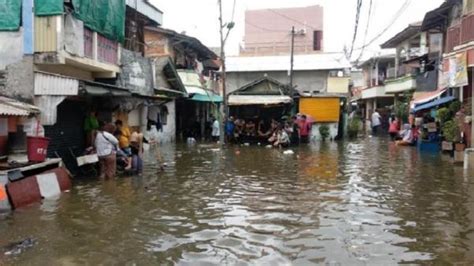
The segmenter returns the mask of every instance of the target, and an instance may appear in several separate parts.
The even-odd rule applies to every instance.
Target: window
[[[168,109],[166,106],[161,106],[159,114],[161,124],[163,125],[167,125],[168,115],[169,114]]]
[[[316,51],[321,51],[322,49],[322,42],[323,32],[321,31],[314,31],[313,34],[313,50]]]

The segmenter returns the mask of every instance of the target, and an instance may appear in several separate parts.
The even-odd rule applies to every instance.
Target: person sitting
[[[247,137],[255,137],[256,135],[256,126],[254,122],[255,121],[249,120],[245,127],[245,133]]]
[[[241,137],[242,138],[244,131],[245,124],[245,120],[241,119],[236,119],[235,124],[234,137],[237,143],[241,142],[242,141]]]
[[[116,150],[117,164],[125,168],[125,170],[129,170],[131,168],[132,158],[131,160],[131,155],[127,154],[125,151],[120,148]],[[115,129],[114,135],[118,141],[120,139],[122,135],[122,134],[121,130],[117,129],[116,131]]]
[[[413,136],[413,132],[409,124],[405,124],[402,131],[401,131],[399,136],[399,140],[396,141],[396,145],[401,146],[409,146],[413,144],[414,140]]]
[[[115,125],[117,129],[121,131],[121,134],[119,139],[119,146],[127,155],[131,156],[130,143],[130,135],[131,137],[130,129],[126,126],[124,126],[122,121],[120,120],[116,120]]]
[[[280,125],[276,133],[276,140],[273,144],[274,147],[280,147],[280,148],[284,147],[288,147],[290,143],[290,139],[288,134]]]
[[[266,121],[265,120],[261,120],[258,125],[257,135],[258,137],[261,142],[265,142],[272,136],[272,132],[270,127]]]

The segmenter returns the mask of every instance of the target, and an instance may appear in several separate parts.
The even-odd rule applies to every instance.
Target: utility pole
[[[293,77],[294,59],[294,48],[295,32],[295,28],[293,25],[291,33],[291,51],[290,68],[290,92],[293,92]]]
[[[222,0],[218,0],[219,10],[219,19],[220,41],[220,47],[221,51],[220,55],[222,74],[221,72],[222,92],[223,102],[220,109],[221,115],[219,120],[220,124],[220,138],[219,140],[221,144],[225,144],[225,128],[224,124],[227,117],[227,109],[226,76],[225,53],[225,48],[224,31],[223,33],[224,26],[223,19],[222,4]]]
[[[221,116],[219,120],[220,124],[220,143],[225,145],[225,128],[224,123],[226,118],[228,118],[228,103],[227,99],[226,76],[226,64],[225,62],[226,58],[225,51],[225,45],[228,37],[235,24],[233,21],[224,24],[223,19],[222,4],[222,0],[218,0],[219,12],[219,23],[221,51],[220,56],[221,65],[222,71],[221,75],[223,103],[220,110]],[[227,32],[224,35],[224,29],[227,28]],[[234,6],[235,8],[235,1]]]

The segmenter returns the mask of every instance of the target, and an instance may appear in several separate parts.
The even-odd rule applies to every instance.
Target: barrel
[[[27,136],[27,150],[28,160],[31,162],[43,162],[46,160],[47,154],[47,147],[48,149],[50,139],[49,138],[41,137],[33,137],[29,136],[28,138]]]

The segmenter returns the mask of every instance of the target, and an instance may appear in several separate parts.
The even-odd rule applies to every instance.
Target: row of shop
[[[402,122],[422,127],[422,135],[419,142],[419,148],[429,147],[429,149],[438,151],[449,146],[448,143],[464,143],[458,147],[460,153],[466,148],[470,148],[472,141],[472,104],[474,53],[472,42],[474,38],[472,24],[474,17],[471,0],[447,0],[438,8],[427,13],[423,21],[413,23],[381,45],[383,49],[381,55],[375,56],[359,65],[359,72],[355,71],[353,76],[359,75],[352,91],[352,101],[359,111],[368,130],[370,126],[371,114],[377,111],[383,116],[382,126],[387,130],[390,117],[394,116],[399,118]],[[429,133],[438,133],[436,138],[428,137]],[[462,156],[458,154],[456,161],[462,160]]]

